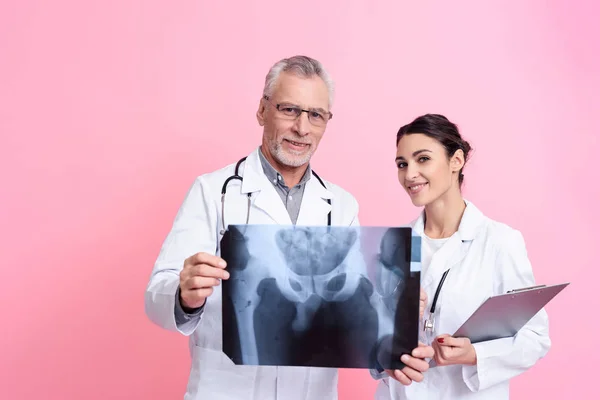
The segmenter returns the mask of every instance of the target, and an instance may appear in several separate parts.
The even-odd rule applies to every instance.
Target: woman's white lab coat
[[[429,309],[442,274],[451,268],[439,295],[436,306],[435,331],[426,337],[429,345],[437,335],[454,333],[471,314],[490,296],[516,289],[536,285],[523,237],[520,232],[506,225],[487,218],[472,203],[468,202],[458,230],[432,257],[430,265],[421,277],[422,286],[427,293],[429,302],[423,319],[429,318]],[[509,380],[530,368],[549,351],[550,343],[547,313],[543,309],[519,331],[515,337],[474,344],[477,356],[477,366],[454,365],[430,368],[425,374],[424,382],[414,382],[407,387],[388,377],[379,382],[375,398],[379,400],[390,399],[459,399],[496,400],[509,398]],[[423,213],[412,225],[417,234],[423,234],[424,228]]]
[[[226,179],[234,173],[235,163],[217,171],[203,175],[197,178],[188,193],[165,240],[151,275],[145,296],[145,310],[150,319],[161,327],[190,336],[189,345],[192,360],[185,400],[231,400],[337,400],[337,383],[338,373],[336,369],[320,368],[260,366],[237,366],[222,352],[221,299],[221,286],[217,286],[205,304],[202,315],[194,317],[190,321],[178,326],[174,317],[175,297],[179,282],[179,274],[186,258],[200,251],[220,255],[221,223],[221,189]],[[275,189],[262,170],[257,148],[241,165],[240,173],[244,178],[243,182],[232,180],[228,185],[225,203],[225,224],[245,224],[248,202],[247,194],[252,193],[249,224],[291,224],[289,214]],[[332,210],[332,225],[358,225],[358,205],[355,198],[338,186],[324,180],[327,190],[313,176],[306,184],[297,225],[327,225],[327,213]],[[326,199],[331,199],[332,205],[327,204]]]

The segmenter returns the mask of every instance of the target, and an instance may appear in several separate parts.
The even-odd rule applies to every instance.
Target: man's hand
[[[427,294],[422,287],[420,290],[420,318],[423,318],[424,312],[427,306],[427,303],[428,299]]]
[[[443,366],[457,364],[476,365],[477,361],[477,357],[475,349],[468,338],[455,338],[447,334],[445,334],[437,337],[433,344],[435,352],[435,360],[438,366]]]
[[[434,357],[434,350],[432,346],[427,346],[423,343],[419,343],[419,346],[412,351],[411,356],[407,354],[402,355],[401,360],[406,366],[400,370],[385,370],[389,376],[406,386],[410,385],[413,381],[420,382],[424,379],[423,373],[429,369],[429,363],[423,359]]]
[[[193,310],[202,306],[205,302],[207,297],[211,295],[213,291],[213,287],[220,284],[220,279],[229,279],[229,273],[223,269],[226,267],[226,262],[219,257],[206,253],[201,252],[193,255],[185,260],[183,269],[180,273],[180,296],[181,304],[185,311]]]

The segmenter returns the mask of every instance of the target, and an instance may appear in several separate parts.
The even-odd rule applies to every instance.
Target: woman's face
[[[398,171],[398,180],[407,192],[415,206],[425,206],[430,204],[442,197],[454,186],[458,187],[458,174],[464,163],[462,156],[462,151],[457,151],[454,156],[449,159],[445,149],[440,142],[424,134],[405,134],[399,142],[397,147],[396,160]]]

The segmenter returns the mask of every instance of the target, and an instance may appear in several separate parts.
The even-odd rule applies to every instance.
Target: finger
[[[467,338],[455,338],[451,336],[445,336],[436,338],[437,343],[442,347],[444,346],[447,347],[464,347],[470,344]]]
[[[438,366],[443,366],[448,365],[448,354],[447,354],[450,349],[451,348],[445,347],[443,348],[439,346],[435,343],[433,345],[435,352],[433,357]]]
[[[207,288],[217,286],[221,283],[218,279],[210,277],[193,277],[183,282],[182,286],[183,290],[191,290]]]
[[[208,253],[200,252],[188,258],[189,264],[193,265],[202,264],[207,264],[213,267],[222,269],[226,267],[226,262],[221,258],[217,256]]]
[[[435,343],[440,344],[447,344],[448,342],[448,338],[451,338],[451,335],[447,334],[440,334],[442,335],[438,335],[434,340]]]
[[[404,367],[401,371],[412,381],[419,382],[423,381],[424,377],[422,373],[413,369],[409,367]]]
[[[412,357],[406,354],[401,357],[401,361],[409,368],[415,371],[416,372],[424,372],[428,370],[429,368],[429,364],[425,360],[418,358]]]
[[[388,374],[389,377],[395,380],[400,381],[396,375],[395,371],[400,371],[398,370],[385,369],[384,371]],[[407,380],[405,382],[411,381],[406,377]],[[410,384],[410,383],[411,382],[407,383]]]
[[[438,353],[441,359],[446,361],[450,359],[452,355],[452,348],[450,347],[444,347],[440,346],[439,349]]]
[[[184,273],[183,271],[184,278],[191,278],[196,276],[205,277],[212,277],[220,279],[227,279],[230,277],[230,273],[227,271],[219,268],[215,268],[207,264],[200,264],[189,267]]]
[[[434,356],[431,358],[435,358],[434,359],[438,365],[442,365],[443,362],[442,351],[435,341],[432,345],[432,346],[434,350]]]
[[[405,374],[400,370],[394,370],[393,373],[393,377],[398,381],[404,385],[407,386],[411,384],[412,382],[412,380]]]
[[[412,356],[416,358],[432,358],[434,355],[435,351],[433,347],[431,346],[426,345],[422,343],[419,343],[418,347],[414,349],[411,353]]]
[[[228,279],[230,276],[229,272],[224,270],[220,268],[215,268],[209,265],[205,264],[200,264],[198,270],[198,274],[194,275],[196,276],[207,277],[211,277],[221,279]]]
[[[435,349],[435,353],[441,357],[441,358],[445,358],[452,349],[450,346],[443,346],[443,345],[438,339],[446,341],[447,338],[438,338],[431,344],[433,345]]]

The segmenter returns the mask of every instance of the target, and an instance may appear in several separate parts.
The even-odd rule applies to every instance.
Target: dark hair
[[[448,120],[445,116],[438,114],[426,114],[418,117],[410,123],[401,127],[397,133],[396,142],[396,147],[403,135],[421,133],[436,140],[443,145],[449,158],[453,156],[458,149],[462,150],[464,154],[465,162],[466,163],[471,147],[467,141],[463,140],[456,125]],[[463,171],[464,165],[459,172],[459,184],[461,186],[464,178]]]

